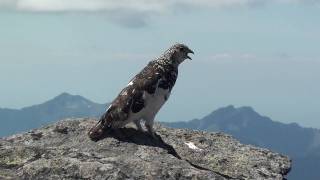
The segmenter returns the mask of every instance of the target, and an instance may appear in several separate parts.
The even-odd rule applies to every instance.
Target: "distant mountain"
[[[63,93],[48,101],[41,104],[23,108],[18,110],[18,109],[0,109],[0,119],[1,123],[0,130],[0,137],[9,135],[35,128],[40,126],[46,124],[65,118],[72,117],[96,117],[100,115],[105,110],[106,104],[101,104],[95,103],[81,96],[77,95],[71,95],[67,93]]]
[[[162,123],[168,126],[178,128],[184,128],[208,131],[221,131],[232,135],[243,143],[267,148],[277,152],[289,155],[293,160],[293,168],[289,175],[289,180],[302,180],[300,179],[316,180],[320,179],[320,129],[304,128],[295,123],[288,124],[272,121],[270,118],[260,115],[250,107],[244,107],[236,108],[232,106],[228,106],[214,111],[208,115],[201,119],[196,119],[184,122]],[[76,95],[71,95],[67,93],[62,94],[44,103],[20,109],[10,109],[0,108],[0,137],[32,129],[62,119],[72,117],[96,117],[101,115],[105,110],[106,104],[101,104],[95,103],[83,97]]]
[[[316,180],[320,179],[320,129],[304,128],[295,123],[287,124],[273,121],[269,118],[261,115],[256,112],[250,107],[244,107],[236,108],[233,106],[229,106],[214,111],[210,114],[201,119],[196,119],[185,122],[164,123],[165,125],[176,128],[184,128],[208,131],[221,131],[232,135],[245,144],[251,144],[273,150],[290,156],[293,160],[293,168],[289,175],[289,180],[302,180],[300,179]]]

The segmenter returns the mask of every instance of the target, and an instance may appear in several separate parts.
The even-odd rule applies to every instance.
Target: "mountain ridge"
[[[102,104],[96,103],[85,98],[79,95],[72,95],[68,93],[63,93],[55,97],[42,103],[17,109],[0,108],[0,118],[4,126],[0,127],[0,137],[3,136],[24,131],[31,129],[36,128],[42,125],[48,124],[57,120],[70,117],[96,117],[100,115],[106,108],[107,104]]]
[[[214,111],[200,119],[194,119],[189,121],[175,122],[165,122],[162,124],[175,128],[184,128],[203,131],[214,132],[222,132],[230,134],[238,139],[241,143],[254,145],[260,147],[267,148],[280,153],[288,154],[293,160],[293,169],[288,178],[296,180],[301,179],[305,179],[307,173],[308,179],[315,180],[320,177],[320,173],[314,169],[316,167],[320,168],[320,130],[315,128],[304,128],[296,123],[287,124],[275,121],[266,116],[262,116],[250,107],[244,107],[236,108],[233,106],[228,106]]]
[[[314,167],[320,167],[320,130],[315,128],[305,128],[295,123],[287,124],[275,121],[254,111],[252,107],[247,106],[236,108],[231,105],[226,107],[218,109],[201,118],[188,121],[170,123],[170,127],[195,129],[209,131],[221,131],[232,135],[243,143],[267,148],[277,152],[287,154],[293,158],[293,169],[289,176],[290,180],[303,179],[307,177],[311,180],[318,180],[314,177],[320,177],[320,175]],[[26,107],[19,110],[4,108],[0,109],[0,119],[2,122],[2,126],[0,126],[0,137],[25,131],[51,123],[61,119],[72,117],[97,117],[105,111],[107,104],[99,104],[78,95],[72,95],[67,93],[63,93],[50,100],[44,102],[44,103]],[[163,124],[168,125],[168,122],[163,122]],[[307,176],[304,171],[308,172]],[[265,136],[267,134],[271,135]]]

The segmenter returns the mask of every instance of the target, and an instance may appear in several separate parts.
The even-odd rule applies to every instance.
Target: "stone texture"
[[[173,129],[164,127],[157,124],[156,129],[158,136],[156,140],[146,133],[138,131],[131,126],[109,132],[104,139],[97,142],[91,141],[87,135],[88,129],[96,123],[95,119],[67,119],[42,128],[0,139],[0,179],[218,179],[283,179],[290,170],[291,162],[288,157],[263,149],[241,144],[230,136],[222,133],[210,133],[181,129]]]

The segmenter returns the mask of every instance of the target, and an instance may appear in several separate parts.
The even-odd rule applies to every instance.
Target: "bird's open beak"
[[[190,53],[194,54],[194,52],[192,50],[188,49],[188,53]],[[193,60],[192,59],[189,55],[188,56],[187,54],[187,59]]]

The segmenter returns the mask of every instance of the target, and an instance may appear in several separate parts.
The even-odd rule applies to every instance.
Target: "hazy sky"
[[[297,122],[304,126],[320,127],[320,1],[316,0],[170,0],[124,0],[120,1],[98,0],[0,0],[0,80],[1,84],[0,107],[19,108],[43,102],[63,92],[78,94],[100,103],[110,102],[136,73],[150,60],[156,57],[175,42],[186,43],[194,52],[193,61],[188,61],[181,65],[177,83],[169,100],[158,116],[157,120],[168,121],[189,120],[195,118],[200,118],[217,108],[231,104],[238,106],[251,106],[261,114],[282,122]]]

